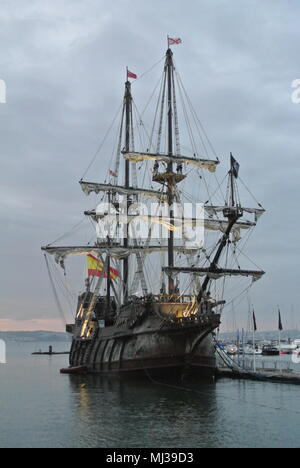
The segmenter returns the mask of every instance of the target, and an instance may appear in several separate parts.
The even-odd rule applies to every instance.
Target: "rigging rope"
[[[179,81],[181,85],[187,101],[190,107],[193,118],[196,123],[197,121],[205,137],[212,152],[217,159],[218,159],[217,153],[216,152],[206,132],[204,127],[197,114],[192,103],[186,90],[183,84],[180,74],[177,71],[177,74]]]
[[[83,175],[81,179],[82,180],[88,172],[94,163],[98,155],[105,143],[107,138],[109,135],[113,127],[118,116],[123,105],[124,104],[121,104],[118,109],[117,113],[116,113],[114,118],[104,137],[94,155],[91,161]]]
[[[244,187],[248,192],[254,200],[258,205],[259,207],[263,208],[262,204],[260,204],[253,194],[247,186],[243,181],[240,176],[239,174],[239,179]]]
[[[147,70],[138,77],[139,81],[141,79],[149,73],[157,66],[163,61],[165,60],[165,55],[163,56],[153,65]]]
[[[63,310],[61,305],[59,299],[55,286],[51,273],[48,261],[46,254],[44,254],[45,261],[48,274],[53,292],[55,301],[61,318],[65,326],[67,323]]]
[[[47,244],[47,248],[48,247],[61,240],[68,236],[75,231],[82,225],[85,220],[85,216],[69,230],[64,234],[59,237],[51,243]]]

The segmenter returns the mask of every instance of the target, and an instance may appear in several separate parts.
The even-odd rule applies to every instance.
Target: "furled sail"
[[[127,188],[123,186],[108,184],[95,183],[91,182],[80,181],[81,188],[86,195],[93,193],[99,194],[101,192],[108,192],[117,193],[121,195],[140,195],[161,200],[166,200],[166,194],[162,192],[158,191],[150,190],[139,188]]]
[[[265,213],[265,209],[261,208],[244,208],[243,206],[242,210],[245,212],[256,215],[255,216],[255,221],[257,222],[260,217],[261,216]],[[227,208],[229,207],[225,206],[215,206],[205,205],[205,210],[209,215],[213,215],[223,211]]]
[[[63,266],[65,258],[70,255],[86,255],[91,254],[96,256],[106,254],[113,258],[119,259],[123,259],[133,254],[146,254],[159,253],[167,251],[167,246],[131,246],[127,248],[119,246],[99,246],[96,245],[92,246],[62,246],[58,247],[54,246],[47,246],[43,247],[41,249],[49,254],[54,255],[56,263],[60,264]],[[177,252],[186,253],[192,250],[199,250],[199,247],[175,246],[174,249]]]
[[[144,153],[132,152],[128,153],[124,152],[123,154],[125,159],[136,163],[141,162],[147,160],[160,162],[180,164],[186,164],[195,166],[202,169],[206,169],[214,173],[219,162],[218,160],[213,160],[193,158],[188,157],[180,155],[176,156],[170,156],[165,154],[151,153]]]
[[[260,279],[266,273],[261,270],[253,270],[231,269],[215,269],[213,270],[209,268],[200,268],[178,267],[164,267],[163,270],[166,274],[175,276],[181,273],[193,274],[199,276],[207,276],[213,279],[217,279],[226,276],[237,276],[252,277],[255,282]]]
[[[209,219],[211,218],[204,219],[188,218],[181,218],[175,217],[175,218],[146,215],[136,215],[114,214],[111,215],[106,213],[101,214],[97,214],[95,210],[91,211],[86,211],[84,215],[90,216],[96,220],[104,219],[109,222],[117,221],[121,223],[142,222],[153,223],[162,225],[169,230],[175,231],[184,227],[203,227],[208,230],[225,232],[228,226],[228,220]],[[249,221],[238,221],[233,228],[238,229],[249,229],[257,224],[253,222]]]

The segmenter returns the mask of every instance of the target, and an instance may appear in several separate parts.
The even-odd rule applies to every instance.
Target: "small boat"
[[[292,344],[281,344],[280,349],[280,354],[285,355],[291,355],[296,350],[296,346],[295,346]]]
[[[255,346],[255,351],[253,347],[253,346],[245,346],[244,351],[243,348],[241,354],[250,355],[260,355],[262,354],[262,350],[260,348],[256,347]]]
[[[225,352],[226,350],[227,354],[232,355],[236,355],[238,352],[238,348],[237,346],[233,344],[230,344],[225,346]]]
[[[293,345],[295,350],[298,350],[296,349],[300,348],[300,339],[296,339],[292,342],[292,346]]]
[[[261,355],[263,350],[257,347],[256,347],[254,352],[253,347],[248,345],[249,346],[241,347],[239,348],[238,353],[240,355],[249,355],[253,356],[254,354],[257,355]]]
[[[68,355],[71,353],[68,351],[59,352],[55,352],[54,353],[52,345],[51,347],[50,345],[48,351],[44,352],[41,349],[38,351],[31,353],[31,355],[45,355],[49,356],[56,355]]]
[[[262,355],[267,356],[278,356],[280,355],[279,350],[277,347],[269,345],[267,345],[263,347],[262,351]]]
[[[293,357],[299,358],[300,356],[300,347],[296,349],[292,352]]]
[[[31,355],[49,356],[58,355],[69,355],[70,353],[70,351],[58,352],[43,352],[40,350],[41,351],[31,353]]]

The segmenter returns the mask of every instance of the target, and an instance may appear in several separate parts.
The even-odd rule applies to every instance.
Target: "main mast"
[[[127,80],[125,84],[125,99],[124,97],[125,105],[125,151],[128,152],[130,151],[130,131],[131,111],[132,101],[131,88],[131,84],[128,79],[128,71],[127,73]],[[124,302],[126,303],[128,299],[129,273],[129,259],[125,257],[123,264],[123,274],[124,296]],[[125,188],[129,190],[130,184],[130,162],[127,160],[125,160]],[[129,232],[128,225],[127,223],[124,227],[125,230],[124,234],[124,248],[128,248],[129,242],[128,236]],[[130,199],[129,195],[126,195],[126,215],[128,214],[130,203]]]
[[[170,48],[168,48],[166,56],[167,77],[168,89],[168,153],[169,157],[173,157],[173,117],[172,94],[172,85],[173,63],[173,54]],[[171,177],[168,181],[168,201],[170,209],[170,225],[174,224],[174,211],[172,206],[174,201],[174,182]],[[168,240],[168,266],[173,268],[174,264],[174,231],[170,229]],[[169,280],[168,285],[170,295],[174,294],[175,289],[173,276],[169,276]],[[168,165],[167,170],[168,174],[173,174],[173,164],[171,161]]]

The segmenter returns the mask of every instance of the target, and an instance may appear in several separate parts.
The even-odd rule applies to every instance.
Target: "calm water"
[[[150,383],[124,382],[117,379],[63,376],[59,374],[59,368],[67,366],[68,356],[34,357],[29,354],[37,348],[47,349],[47,344],[38,345],[34,344],[8,344],[8,365],[0,365],[0,447],[73,447],[144,448],[254,447],[298,447],[300,443],[300,386],[254,382],[222,380],[214,385],[202,384],[193,385],[185,383],[181,388]],[[55,349],[63,350],[68,349],[68,344],[56,343]]]

